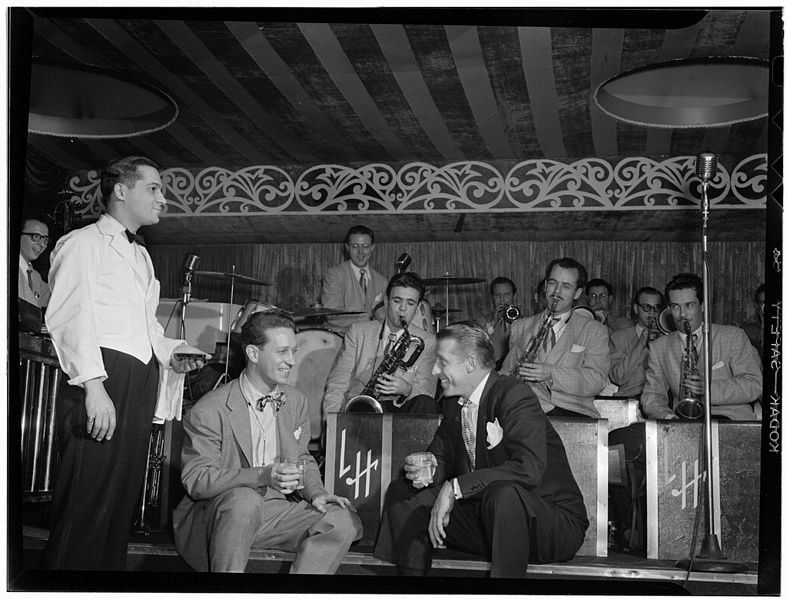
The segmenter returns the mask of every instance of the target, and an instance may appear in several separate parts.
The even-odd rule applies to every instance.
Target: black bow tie
[[[143,237],[137,234],[133,233],[126,228],[125,234],[130,244],[136,242],[141,245],[145,245]]]
[[[257,400],[256,405],[256,409],[262,412],[268,403],[274,403],[277,411],[283,406],[286,400],[286,395],[282,390],[276,389],[272,394],[264,395]]]

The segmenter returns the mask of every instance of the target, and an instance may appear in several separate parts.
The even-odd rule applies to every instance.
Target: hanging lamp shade
[[[612,118],[633,124],[661,128],[719,127],[766,117],[768,110],[769,74],[768,63],[757,59],[742,57],[710,57],[698,59],[683,59],[650,65],[615,76],[598,86],[594,93],[594,101],[597,107]]]
[[[137,136],[165,128],[177,118],[178,108],[174,100],[165,93],[147,84],[134,81],[118,73],[87,65],[70,65],[46,63],[33,63],[31,71],[31,84],[28,131],[32,133],[64,137],[85,138],[108,138]]]

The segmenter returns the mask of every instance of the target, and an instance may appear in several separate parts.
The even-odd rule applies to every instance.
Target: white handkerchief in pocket
[[[586,347],[574,344],[573,344],[570,351],[573,353],[577,353],[582,352],[586,349],[584,348]]]
[[[718,361],[720,362],[715,363],[712,367],[713,370],[721,368],[725,366],[724,362],[722,361]]]

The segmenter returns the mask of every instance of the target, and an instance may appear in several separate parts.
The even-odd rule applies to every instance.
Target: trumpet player
[[[520,311],[516,304],[516,286],[512,280],[498,275],[490,284],[490,291],[492,307],[492,312],[485,315],[478,323],[484,328],[491,339],[494,351],[495,369],[499,370],[508,352],[508,348],[511,326],[521,315]]]
[[[610,336],[610,380],[619,387],[615,395],[626,397],[640,396],[644,387],[649,345],[662,335],[658,322],[658,317],[663,307],[663,297],[660,291],[652,287],[647,286],[639,289],[633,298],[632,311],[636,319],[635,323],[631,326],[612,332]]]
[[[427,413],[440,413],[439,405],[435,399],[436,377],[432,372],[436,356],[435,334],[423,329],[418,325],[419,319],[414,319],[420,302],[424,295],[425,287],[420,277],[411,271],[393,275],[388,284],[384,304],[385,318],[383,322],[369,321],[353,323],[345,336],[342,348],[327,380],[323,406],[323,415],[341,411],[348,400],[354,397],[371,384],[382,410],[386,412]],[[406,371],[399,368],[389,374],[381,374],[376,381],[371,380],[381,364],[397,344],[405,333],[402,320],[406,323],[408,335],[422,338],[425,347],[417,359]]]
[[[585,287],[585,298],[589,307],[600,321],[608,327],[610,332],[619,330],[630,326],[631,322],[628,318],[620,318],[612,314],[612,308],[614,295],[612,285],[603,279],[595,278],[589,281]]]
[[[563,257],[552,261],[546,269],[546,297],[548,306],[546,311],[518,321],[512,326],[508,354],[500,371],[503,375],[513,375],[528,383],[536,394],[545,413],[554,416],[599,418],[592,399],[606,386],[609,369],[609,341],[607,328],[595,319],[572,316],[572,305],[582,294],[587,275],[585,267],[572,258]],[[543,337],[544,341],[533,349],[531,340]],[[522,358],[532,352],[533,357]]]
[[[713,323],[711,327],[711,412],[714,417],[735,420],[752,420],[756,418],[755,410],[759,410],[758,401],[762,393],[762,379],[760,358],[741,328]],[[686,334],[682,332],[682,325],[677,330],[659,339],[651,346],[641,404],[646,417],[664,419],[679,418],[675,411],[676,405],[671,405],[669,396],[676,398],[680,395],[681,379],[683,379],[686,389],[700,399],[704,396],[704,381],[701,367],[694,373],[681,377],[681,367],[688,344]],[[699,363],[703,363],[702,307],[703,287],[701,277],[691,273],[684,273],[676,276],[667,284],[665,292],[671,314],[676,324],[688,321]]]

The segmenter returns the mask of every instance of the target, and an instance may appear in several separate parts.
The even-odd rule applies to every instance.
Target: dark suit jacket
[[[588,520],[583,498],[570,468],[562,441],[540,407],[538,400],[530,388],[518,380],[491,371],[480,400],[476,436],[476,469],[471,473],[467,454],[461,432],[461,408],[456,398],[450,398],[445,415],[428,450],[436,456],[439,461],[434,481],[439,482],[457,477],[464,498],[469,498],[482,493],[488,484],[497,480],[512,480],[521,484],[524,488],[571,514],[587,528]],[[496,420],[503,429],[502,441],[490,450],[487,445],[487,424]]]

